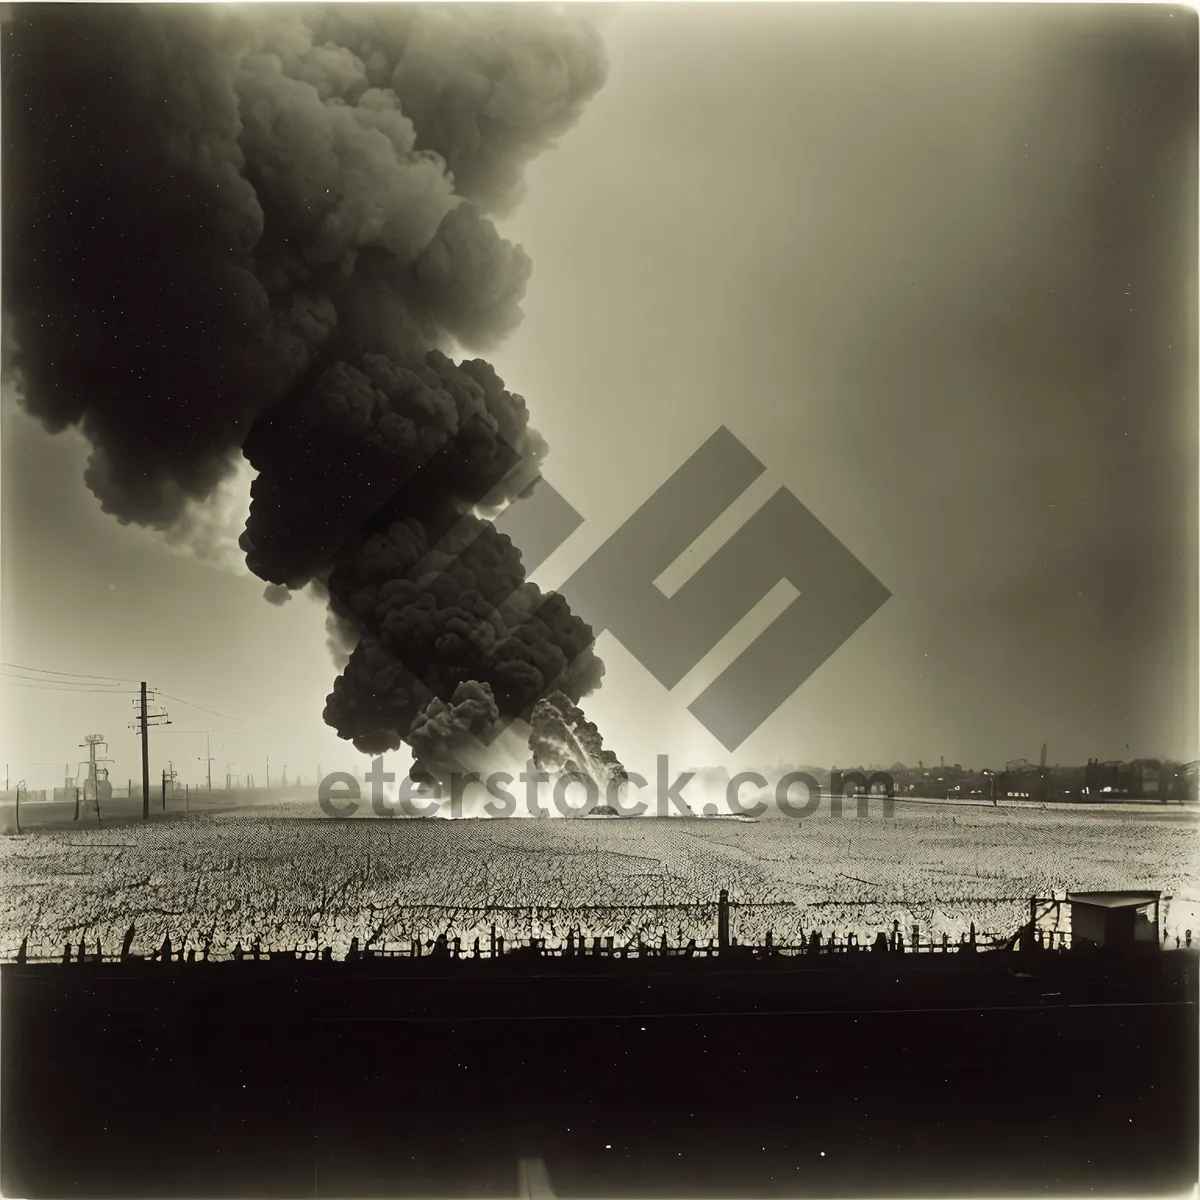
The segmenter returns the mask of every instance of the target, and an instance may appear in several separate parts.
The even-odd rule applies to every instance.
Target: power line
[[[176,734],[194,736],[201,734],[210,734],[214,732],[248,732],[247,726],[226,726],[209,729],[186,730],[177,728],[173,731]]]
[[[120,695],[137,693],[138,689],[134,688],[92,688],[81,686],[66,685],[61,687],[52,686],[48,683],[30,683],[14,682],[7,679],[0,679],[0,686],[24,688],[35,690],[48,690],[60,693],[79,694],[97,694]]]
[[[177,702],[223,719],[232,720],[250,728],[256,729],[261,727],[230,714],[216,711],[172,695],[158,689],[158,694]]]
[[[18,670],[34,672],[43,675],[63,675],[80,679],[107,680],[125,683],[136,683],[136,680],[108,675],[94,675],[52,670],[43,668],[30,667],[10,662],[0,662],[0,667],[8,667]]]
[[[17,674],[11,672],[0,670],[0,677],[11,680],[29,686],[58,687],[65,689],[128,690],[127,685],[116,683],[101,683],[97,681],[79,680],[80,681],[51,679]]]
[[[8,667],[20,671],[39,672],[43,678],[14,675],[6,671],[0,671],[0,686],[21,687],[36,690],[66,691],[84,694],[122,694],[137,693],[139,689],[122,687],[121,684],[138,682],[120,677],[84,674],[29,667],[9,662],[0,662],[0,667]],[[190,707],[225,720],[234,721],[239,726],[257,730],[262,727],[237,716],[211,709],[155,689],[158,694]],[[106,686],[88,687],[85,682],[75,683],[73,680],[106,682]],[[52,679],[50,675],[70,676],[70,679]]]

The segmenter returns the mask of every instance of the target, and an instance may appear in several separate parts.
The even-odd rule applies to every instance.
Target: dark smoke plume
[[[606,77],[599,36],[567,5],[19,6],[4,28],[4,301],[14,347],[9,366],[27,408],[52,432],[76,425],[92,443],[85,481],[110,514],[179,535],[191,504],[212,494],[242,455],[257,472],[242,549],[275,604],[308,583],[329,597],[329,643],[344,670],[327,702],[326,720],[364,752],[452,739],[525,714],[553,688],[578,701],[603,675],[589,629],[556,597],[527,584],[518,549],[472,513],[520,494],[529,477],[506,481],[516,463],[536,468],[547,446],[529,426],[526,406],[482,360],[453,361],[456,346],[484,350],[517,328],[531,263],[490,221],[520,200],[524,165],[572,126]]]
[[[629,782],[628,774],[615,755],[604,747],[598,729],[563,692],[555,692],[538,701],[532,712],[529,745],[535,767],[553,777],[565,775],[586,775],[597,783],[599,804],[594,811],[601,815],[616,815],[616,809],[605,801],[614,798],[621,787]]]
[[[263,593],[264,598],[270,603],[277,606],[281,606],[286,603],[291,599],[291,592],[285,587],[274,584],[268,584]]]

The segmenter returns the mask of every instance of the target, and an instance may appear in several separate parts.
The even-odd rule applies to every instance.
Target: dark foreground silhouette
[[[1187,952],[1120,958],[1016,953],[825,956],[793,961],[636,959],[602,964],[515,954],[482,970],[436,959],[340,962],[89,963],[7,966],[2,969],[3,1192],[10,1195],[516,1195],[518,1158],[542,1159],[558,1196],[725,1196],[1105,1193],[1127,1195],[1185,1189],[1196,1179],[1197,956]]]

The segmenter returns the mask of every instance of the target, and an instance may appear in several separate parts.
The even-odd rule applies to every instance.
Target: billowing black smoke
[[[531,713],[529,747],[535,767],[551,777],[566,775],[584,775],[598,784],[597,810],[605,815],[616,815],[617,810],[609,801],[616,799],[622,786],[630,781],[628,774],[613,752],[605,748],[597,728],[563,692],[554,692],[538,701]]]
[[[443,758],[456,730],[477,734],[524,714],[554,688],[576,701],[601,680],[590,631],[561,600],[526,583],[519,551],[474,511],[517,496],[546,450],[524,407],[483,360],[453,361],[456,346],[484,349],[516,328],[531,263],[488,220],[520,200],[524,164],[571,127],[606,77],[599,37],[568,5],[361,6],[18,6],[4,29],[4,301],[15,351],[9,366],[28,409],[53,431],[77,425],[92,443],[86,483],[116,519],[180,532],[192,502],[210,495],[242,454],[258,472],[242,548],[274,604],[310,581],[330,596],[330,645],[345,667],[327,703],[326,720],[364,752],[436,740]]]

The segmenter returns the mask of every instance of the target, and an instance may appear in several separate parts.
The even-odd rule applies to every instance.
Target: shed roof
[[[1105,892],[1068,892],[1067,899],[1069,903],[1109,908],[1137,907],[1159,901],[1161,896],[1160,891],[1109,891]]]

